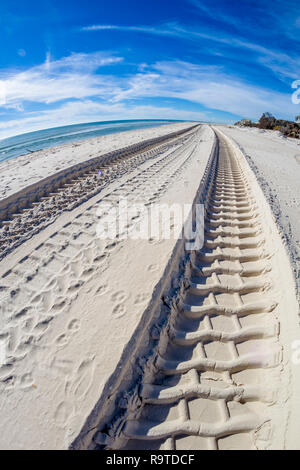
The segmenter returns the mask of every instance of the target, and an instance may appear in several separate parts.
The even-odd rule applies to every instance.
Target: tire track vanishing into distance
[[[127,198],[132,202],[153,203],[162,195],[186,167],[201,142],[202,128],[198,128],[196,132],[191,132],[188,136],[159,152],[156,158],[151,158],[137,169],[129,174],[109,189],[91,199],[71,212],[68,223],[63,215],[51,227],[46,237],[46,230],[38,234],[22,247],[18,258],[15,253],[1,262],[0,281],[0,308],[2,313],[0,317],[1,339],[7,342],[7,355],[6,362],[0,366],[0,391],[11,391],[26,382],[26,387],[30,389],[35,366],[23,376],[23,362],[27,357],[30,365],[30,353],[36,351],[52,323],[67,310],[89,280],[101,275],[108,263],[109,257],[124,241],[120,240],[103,240],[97,237],[97,226],[102,216],[101,209],[103,203],[117,204],[120,199]],[[70,317],[69,321],[72,331],[79,328],[80,320]],[[64,335],[56,337],[57,348],[61,347]],[[128,220],[129,227],[137,222],[136,215],[132,213],[132,220]],[[58,223],[62,218],[63,224],[60,228]],[[8,260],[11,264],[8,269]]]
[[[53,223],[63,211],[70,211],[100,192],[109,184],[117,178],[137,168],[146,161],[155,159],[167,152],[179,148],[195,135],[199,126],[192,127],[138,143],[120,150],[114,151],[102,156],[94,158],[61,171],[5,199],[0,202],[0,260],[22,243],[44,228]]]

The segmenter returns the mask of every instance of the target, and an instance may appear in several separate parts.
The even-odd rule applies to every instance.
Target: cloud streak
[[[201,39],[226,46],[232,50],[232,48],[239,49],[242,51],[246,50],[256,54],[256,62],[269,70],[281,80],[285,81],[295,79],[299,77],[300,60],[298,56],[293,57],[292,54],[288,55],[280,51],[264,47],[239,36],[220,34],[210,34],[203,31],[199,31],[174,22],[164,24],[149,26],[131,26],[107,25],[101,24],[81,27],[80,31],[86,32],[114,30],[117,31],[141,33],[158,36],[166,36],[188,41],[193,42],[196,47],[199,47],[199,40]],[[201,9],[205,11],[209,11],[211,16],[213,14],[209,8],[201,4]],[[197,0],[191,0],[191,3],[198,4]],[[234,19],[227,18],[228,22],[234,22]],[[226,17],[222,16],[223,20],[226,21]]]
[[[287,117],[295,112],[295,107],[291,101],[291,94],[280,93],[268,90],[261,87],[250,85],[228,74],[224,73],[221,67],[211,66],[202,66],[185,62],[160,62],[137,74],[129,80],[127,88],[114,96],[113,101],[120,101],[145,97],[169,97],[201,104],[205,107],[238,115],[246,115],[254,119],[263,112],[267,111]]]
[[[25,132],[29,132],[41,129],[87,122],[93,122],[107,120],[119,120],[122,116],[127,119],[173,119],[197,121],[211,120],[210,113],[184,110],[179,110],[171,106],[131,105],[120,103],[114,103],[106,104],[98,103],[92,100],[81,100],[83,101],[69,102],[64,104],[52,110],[45,110],[41,112],[28,113],[26,117],[18,119],[13,119],[3,122],[0,121],[0,139],[6,138],[12,136]]]
[[[72,54],[59,60],[52,60],[49,53],[45,62],[22,72],[2,71],[1,76],[7,87],[6,103],[2,108],[2,112],[14,109],[18,116],[10,119],[5,116],[0,119],[0,137],[43,128],[82,122],[117,119],[144,118],[165,118],[203,120],[212,120],[216,115],[215,111],[228,114],[228,120],[233,116],[246,116],[255,120],[263,112],[268,111],[280,116],[288,118],[295,115],[297,111],[291,101],[291,93],[281,93],[247,83],[232,74],[226,73],[222,66],[208,65],[201,65],[190,62],[176,60],[162,61],[150,65],[144,64],[136,64],[132,72],[125,75],[112,74],[110,67],[122,63],[122,57],[95,52],[90,54]],[[32,107],[27,104],[39,104],[39,111],[32,112]],[[157,100],[160,105],[152,105],[153,100]],[[168,100],[168,104],[161,105]]]
[[[49,104],[68,99],[80,99],[97,95],[103,98],[107,97],[115,88],[113,85],[114,80],[111,76],[112,87],[108,86],[107,81],[107,76],[103,76],[95,73],[100,67],[113,65],[122,61],[122,57],[110,57],[98,52],[93,54],[72,54],[59,60],[52,61],[49,55],[47,55],[46,61],[42,64],[21,72],[2,71],[0,78],[1,88],[5,97],[4,107],[17,109],[26,102],[32,102]]]

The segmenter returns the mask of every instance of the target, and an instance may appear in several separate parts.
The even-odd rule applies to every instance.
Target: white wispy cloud
[[[122,61],[122,57],[111,57],[99,52],[90,54],[76,53],[58,60],[52,60],[48,53],[44,63],[21,72],[15,71],[4,71],[0,72],[0,85],[6,100],[1,105],[8,108],[14,108],[18,109],[24,102],[28,101],[47,104],[56,102],[67,99],[80,99],[96,95],[104,98],[111,94],[115,89],[113,76],[110,80],[111,88],[107,81],[107,76],[103,76],[95,73],[100,67],[114,64]]]
[[[98,24],[80,27],[80,31],[87,32],[100,31],[115,30],[127,32],[139,32],[159,36],[165,36],[184,37],[186,33],[185,29],[181,31],[180,28],[176,22],[172,22],[159,25],[148,26],[138,25],[131,26],[117,25],[110,25]]]
[[[194,47],[198,47],[199,41],[201,39],[226,46],[232,50],[231,48],[250,51],[256,54],[256,62],[270,70],[280,79],[285,81],[297,78],[299,77],[300,60],[298,56],[288,55],[280,51],[271,49],[250,41],[240,36],[233,34],[229,36],[221,33],[213,34],[187,27],[176,22],[170,22],[164,24],[149,26],[138,25],[132,26],[108,25],[101,24],[81,27],[80,30],[88,32],[96,31],[115,30],[127,32],[134,32],[148,34],[158,36],[167,36],[186,40],[194,43]],[[192,4],[196,5],[211,16],[216,16],[215,10],[195,0],[189,0]],[[232,23],[239,21],[232,17],[227,17],[222,14],[220,16],[225,22]]]
[[[52,110],[47,110],[40,112],[28,113],[26,117],[18,119],[13,119],[2,122],[0,120],[0,139],[16,135],[21,133],[34,131],[40,129],[87,122],[93,122],[106,120],[135,119],[174,119],[196,121],[212,120],[212,115],[209,113],[184,110],[179,110],[171,106],[166,106],[134,105],[130,105],[123,103],[108,103],[106,104],[98,103],[92,100],[81,100],[83,101],[69,102],[64,104]]]
[[[291,93],[281,93],[248,84],[229,74],[224,73],[221,67],[211,66],[204,66],[178,61],[160,62],[148,68],[144,67],[144,71],[133,76],[128,82],[127,87],[113,97],[112,101],[120,101],[145,97],[158,97],[163,98],[168,97],[187,100],[194,103],[198,103],[207,107],[226,112],[256,118],[264,111],[269,111],[275,114],[287,117],[295,113],[295,107],[291,100]]]
[[[7,136],[53,126],[112,119],[149,118],[162,118],[204,120],[212,120],[215,114],[213,110],[256,119],[262,112],[269,111],[280,117],[294,117],[297,111],[291,101],[291,93],[282,93],[251,85],[225,72],[221,66],[202,66],[197,64],[175,60],[158,62],[154,64],[137,64],[131,74],[121,75],[111,75],[107,69],[101,71],[101,66],[112,65],[122,61],[120,57],[109,56],[99,52],[91,54],[72,54],[59,60],[53,60],[49,54],[46,61],[40,65],[21,72],[3,71],[1,75],[7,86],[6,104],[1,109],[15,108],[15,118],[4,118],[0,114],[0,138]],[[180,109],[176,109],[178,101],[163,106],[147,105],[147,100],[159,98],[161,104],[166,100],[181,100]],[[188,102],[199,106],[200,111],[189,111]],[[39,103],[39,111],[32,112],[31,103]]]
[[[214,20],[221,21],[219,22],[230,24],[228,25],[240,26],[241,22],[236,16],[229,15],[222,11],[218,10],[216,2],[210,2],[206,3],[202,0],[187,0],[187,2],[194,6],[200,11],[201,15],[207,16]]]
[[[295,29],[299,15],[299,0],[285,0],[284,5],[281,0],[272,0],[272,2],[248,2],[247,8],[251,9],[252,14],[255,19],[255,24],[263,26],[259,28],[259,33],[261,37],[273,37],[278,36],[290,38],[298,42],[300,41],[299,35]],[[234,26],[238,30],[245,32],[249,32],[253,34],[253,22],[249,21],[249,16],[241,15],[233,3],[231,6],[226,2],[211,2],[211,0],[186,0],[187,2],[198,10],[198,19],[206,18],[208,17],[222,24]]]

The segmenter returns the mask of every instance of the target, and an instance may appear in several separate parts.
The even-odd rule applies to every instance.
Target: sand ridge
[[[290,415],[299,385],[299,372],[291,363],[291,341],[299,332],[297,321],[297,305],[289,263],[278,232],[266,202],[244,158],[225,136],[219,132],[218,137],[220,147],[215,158],[215,168],[211,163],[211,175],[206,204],[206,237],[203,249],[186,257],[182,275],[178,277],[179,288],[169,303],[169,312],[165,309],[165,321],[157,325],[152,341],[152,350],[145,362],[138,385],[116,401],[121,404],[116,408],[106,432],[100,431],[94,436],[94,447],[113,449],[161,449],[165,450],[202,449],[239,449],[292,448],[295,443],[295,417],[291,419]],[[292,384],[293,392],[287,393],[287,383]]]
[[[209,126],[202,126],[187,137],[169,144],[107,184],[104,189],[70,211],[63,210],[55,221],[8,254],[0,263],[1,341],[6,344],[8,354],[0,369],[2,448],[157,448],[291,448],[300,447],[297,436],[299,381],[297,367],[291,360],[293,339],[298,338],[297,305],[289,262],[269,207],[254,175],[238,147],[218,131],[218,140]],[[191,253],[184,252],[184,240],[124,240],[120,238],[102,241],[95,236],[103,202],[116,204],[124,197],[134,204],[204,202],[206,206],[205,245],[203,251]],[[139,222],[132,213],[131,227]]]
[[[146,203],[168,197],[173,200],[170,189],[180,198],[185,194],[193,193],[192,181],[199,184],[194,170],[203,166],[211,144],[211,131],[205,126],[180,145],[175,144],[142,163],[139,167],[117,179],[101,192],[71,211],[60,215],[56,221],[9,254],[0,264],[1,274],[1,327],[8,349],[7,361],[0,369],[3,404],[2,415],[3,421],[10,429],[1,444],[5,448],[67,448],[79,432],[88,414],[98,399],[99,392],[111,374],[113,366],[131,336],[161,271],[168,258],[172,240],[160,245],[150,240],[135,242],[116,240],[99,241],[95,236],[101,202],[118,200],[123,197]],[[146,263],[145,272],[135,276],[139,255]],[[20,434],[22,427],[17,424],[20,419],[26,424],[26,436]],[[136,292],[138,282],[148,287]],[[183,183],[188,179],[190,188]]]
[[[244,129],[230,126],[217,126],[220,130],[230,137],[244,155],[255,175],[271,208],[283,242],[289,255],[294,274],[294,281],[296,285],[298,300],[300,300],[300,265],[299,261],[300,245],[300,232],[299,227],[300,209],[299,190],[300,168],[298,164],[299,148],[300,145],[299,140],[285,137],[280,134],[280,132],[248,128]]]

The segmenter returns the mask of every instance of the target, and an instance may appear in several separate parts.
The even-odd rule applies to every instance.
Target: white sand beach
[[[50,148],[15,158],[15,159],[0,162],[0,199],[5,198],[29,185],[36,183],[36,182],[70,166],[87,160],[93,157],[125,147],[147,139],[158,137],[166,133],[189,127],[192,123],[179,123],[146,129],[130,131],[97,137],[82,141]]]
[[[145,448],[176,449],[249,448],[253,449],[300,448],[298,432],[300,380],[299,367],[292,359],[293,345],[300,337],[297,296],[299,267],[299,218],[300,198],[298,186],[300,168],[298,143],[280,138],[277,134],[222,126],[197,125],[191,122],[111,135],[41,151],[0,163],[0,203],[20,191],[74,165],[119,149],[120,156],[113,165],[91,167],[90,173],[76,174],[70,182],[63,182],[23,207],[10,205],[3,229],[11,234],[11,251],[2,237],[0,268],[0,340],[6,353],[0,369],[0,449],[121,449]],[[167,239],[99,238],[97,232],[105,214],[103,207],[126,199],[130,205],[177,204],[205,204],[205,244],[202,250],[187,251],[179,233]],[[187,132],[127,155],[121,148],[183,130]],[[141,221],[139,214],[132,212],[128,227],[133,230]],[[97,171],[100,167],[103,185],[98,187]]]
[[[221,130],[238,144],[255,174],[275,217],[277,226],[282,234],[284,245],[289,253],[294,272],[294,276],[297,284],[298,296],[300,292],[300,265],[299,261],[300,245],[300,228],[299,224],[300,214],[299,182],[300,172],[300,142],[296,139],[283,137],[279,131],[271,131],[253,128],[239,128],[231,126],[220,126]]]

